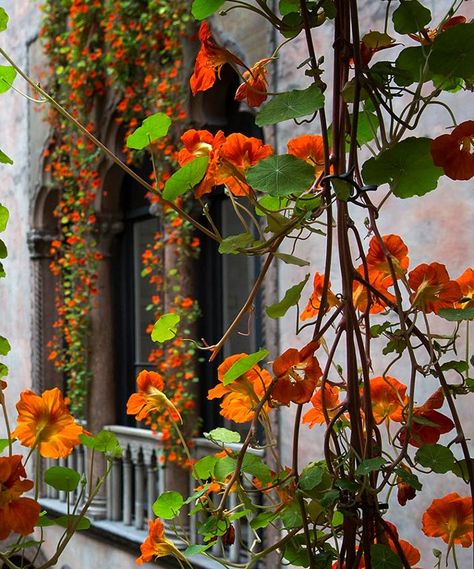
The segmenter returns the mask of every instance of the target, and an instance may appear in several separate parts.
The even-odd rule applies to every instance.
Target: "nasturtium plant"
[[[180,315],[173,313],[163,314],[154,325],[151,335],[151,339],[155,342],[164,342],[170,340],[176,336],[177,331],[177,327],[180,321]]]
[[[7,164],[13,164],[13,160],[8,156],[1,150],[0,151],[0,163]]]
[[[256,125],[261,126],[275,124],[283,121],[302,117],[313,114],[324,105],[324,95],[316,85],[312,85],[304,90],[293,90],[288,92],[275,95],[269,102],[265,104],[257,114],[256,121]]]
[[[16,71],[13,66],[8,66],[0,65],[0,94],[8,91],[11,87],[17,75]]]
[[[284,316],[290,308],[298,303],[301,297],[302,292],[310,276],[311,275],[307,274],[304,280],[297,284],[287,290],[282,300],[277,303],[270,306],[266,308],[267,315],[271,318],[278,318]]]
[[[178,492],[172,491],[168,491],[161,494],[154,503],[152,507],[154,514],[160,518],[165,519],[173,519],[178,515],[184,502],[182,495]]]
[[[384,151],[377,158],[371,158],[365,162],[362,168],[362,175],[366,183],[379,185],[388,183],[394,195],[400,198],[408,198],[416,196],[421,196],[436,189],[439,177],[443,174],[442,169],[434,165],[430,150],[432,140],[428,138],[418,138],[410,137],[398,143],[394,146]]]
[[[127,137],[127,144],[128,148],[139,150],[143,149],[160,138],[166,135],[171,125],[171,120],[165,113],[157,113],[148,117],[143,121],[141,126],[137,128],[134,132]]]
[[[72,492],[78,487],[81,477],[81,475],[76,471],[70,468],[61,466],[52,466],[45,472],[44,477],[45,483],[60,491]]]
[[[393,14],[392,18],[395,31],[402,34],[414,33],[424,29],[424,28],[431,20],[431,11],[416,0],[402,0],[400,4]]]
[[[292,195],[299,195],[310,188],[314,180],[314,169],[308,163],[289,154],[284,155],[270,156],[253,167],[248,171],[247,180],[252,186],[255,189],[275,197],[282,197]]]
[[[163,198],[169,201],[173,201],[178,197],[193,189],[203,178],[206,172],[209,161],[207,156],[199,157],[187,163],[173,174],[166,182],[163,192]]]
[[[209,17],[213,14],[223,6],[226,0],[193,0],[192,7],[192,14],[196,20],[203,20]]]

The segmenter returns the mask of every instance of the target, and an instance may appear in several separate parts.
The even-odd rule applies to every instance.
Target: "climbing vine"
[[[104,136],[104,116],[111,117],[119,125],[120,141],[117,151],[124,154],[127,164],[141,168],[147,159],[143,150],[130,149],[123,142],[152,108],[165,113],[174,121],[173,131],[150,148],[153,167],[152,184],[162,188],[176,162],[175,141],[186,115],[183,104],[185,93],[181,76],[183,37],[186,33],[187,17],[184,0],[174,2],[172,7],[164,0],[144,0],[131,2],[126,0],[62,0],[44,2],[44,18],[41,34],[50,65],[49,89],[60,104],[70,109],[74,118],[85,124],[91,133]],[[89,359],[90,315],[98,292],[97,275],[102,256],[98,248],[100,237],[100,222],[97,218],[95,204],[97,193],[101,186],[101,170],[103,163],[99,153],[84,136],[52,109],[49,115],[52,133],[45,155],[45,167],[53,186],[60,189],[60,197],[55,213],[58,223],[58,237],[53,241],[51,269],[58,279],[56,298],[57,316],[54,338],[49,342],[50,358],[59,371],[65,374],[72,411],[85,419],[88,385],[92,378]],[[187,241],[175,239],[174,245],[178,259],[187,256]],[[154,352],[151,359],[162,367],[166,365],[167,355],[163,354],[158,358]],[[164,228],[159,246],[163,246],[173,231]],[[166,226],[176,224],[166,211],[161,217]],[[163,282],[158,278],[156,298],[163,300],[162,290]],[[180,295],[176,290],[177,309],[182,310]],[[193,404],[183,400],[183,408]],[[152,203],[155,197],[149,193],[148,197]]]

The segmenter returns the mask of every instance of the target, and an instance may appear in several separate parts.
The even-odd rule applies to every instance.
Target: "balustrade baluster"
[[[123,464],[121,459],[115,459],[112,467],[110,479],[111,478],[112,497],[111,502],[111,515],[110,519],[117,521],[121,519],[122,499],[123,494],[122,485],[122,472]]]
[[[132,487],[133,465],[131,459],[131,453],[130,448],[128,445],[124,454],[123,463],[123,523],[126,525],[132,525]]]
[[[153,504],[157,498],[157,463],[156,454],[154,449],[148,461],[147,468],[147,512],[149,520],[155,518],[152,508]]]
[[[144,463],[142,450],[140,447],[134,468],[135,470],[135,528],[141,530],[144,526],[144,477]]]

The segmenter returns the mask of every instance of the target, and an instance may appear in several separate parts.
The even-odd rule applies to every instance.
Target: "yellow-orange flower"
[[[462,295],[460,286],[457,282],[451,280],[447,271],[445,265],[436,262],[429,264],[421,264],[409,273],[409,287],[415,292],[411,296],[411,301],[413,306],[426,313],[434,312],[436,315],[443,308],[450,308],[461,299]]]
[[[403,408],[407,405],[408,401],[406,394],[407,387],[394,378],[389,376],[381,377],[382,376],[370,379],[370,388],[372,408],[373,415],[376,423],[379,424],[388,419],[400,422],[402,421],[402,414]]]
[[[311,402],[313,406],[309,411],[307,411],[303,417],[302,422],[309,424],[309,428],[313,428],[317,424],[322,424],[326,421],[323,409],[325,406],[328,417],[331,418],[335,413],[335,411],[339,404],[339,390],[337,386],[332,386],[325,382],[324,397],[324,406],[323,403],[323,389],[321,388],[316,391],[311,399]]]
[[[315,168],[315,175],[318,175],[324,168],[324,149],[322,136],[318,135],[302,135],[290,140],[287,145],[289,154],[306,161]]]
[[[459,302],[455,304],[455,308],[468,308],[474,306],[474,271],[472,268],[468,268],[455,280],[460,286],[462,296]]]
[[[255,417],[255,408],[261,400],[271,382],[271,375],[265,370],[256,365],[228,385],[224,385],[224,376],[234,363],[248,354],[242,353],[229,356],[218,368],[218,379],[220,383],[208,391],[208,399],[223,398],[220,405],[221,409],[220,414],[224,417],[238,423],[242,423],[250,421]],[[270,408],[268,404],[264,404],[264,409],[267,413]]]
[[[21,497],[22,494],[32,489],[35,484],[31,481],[26,479],[26,473],[21,461],[22,457],[18,454],[13,456],[0,458],[0,540],[6,539],[12,531],[24,536],[32,533],[38,520],[41,509],[40,505],[34,500],[30,498]]]
[[[308,402],[313,394],[315,388],[322,375],[322,372],[318,361],[314,354],[319,345],[318,342],[313,341],[308,344],[300,351],[294,348],[288,349],[276,359],[273,364],[273,371],[276,377],[276,381],[272,393],[272,397],[275,401],[288,405],[290,401],[298,404],[302,404]]]
[[[127,403],[127,414],[136,416],[137,421],[142,421],[152,413],[161,413],[165,411],[169,411],[173,419],[177,418],[181,420],[178,410],[163,392],[164,386],[164,380],[158,372],[142,370],[137,377],[136,384],[137,382],[138,392],[131,395]]]
[[[273,59],[271,58],[264,58],[266,59],[259,60],[250,70],[243,73],[244,83],[240,85],[236,92],[235,99],[239,101],[246,99],[247,103],[250,107],[259,107],[268,97],[267,92],[268,86],[266,65]]]
[[[263,143],[260,139],[252,137],[248,137],[240,133],[233,133],[227,137],[220,149],[220,157],[221,161],[218,182],[226,185],[232,194],[238,196],[244,196],[249,194],[250,190],[249,186],[245,183],[245,174],[248,169],[273,154],[273,150],[271,146]]]
[[[141,564],[146,563],[158,558],[170,555],[174,556],[182,561],[187,562],[185,557],[176,547],[173,543],[164,536],[164,527],[162,523],[158,518],[155,521],[149,520],[149,532],[147,537],[144,542],[140,547],[141,552],[141,556],[135,560],[137,564]]]
[[[219,76],[222,66],[227,63],[231,63],[243,66],[241,60],[227,50],[219,46],[215,41],[209,28],[208,23],[204,21],[200,26],[199,35],[199,39],[201,43],[201,47],[196,59],[194,71],[190,79],[190,84],[193,95],[200,91],[205,91],[212,87]]]
[[[70,454],[74,446],[79,444],[79,436],[83,431],[82,427],[76,424],[70,413],[59,389],[55,388],[46,391],[40,396],[29,390],[23,391],[20,395],[20,400],[17,404],[18,415],[17,426],[11,436],[18,438],[23,445],[31,448],[37,446],[42,457],[53,458],[64,458]]]
[[[462,497],[454,491],[440,499],[435,499],[423,515],[422,522],[422,529],[425,534],[430,537],[440,537],[450,548],[455,544],[459,544],[463,547],[471,547],[473,540],[473,510],[471,497]]]
[[[408,253],[408,249],[402,239],[397,235],[390,234],[382,236],[382,240],[391,258],[396,277],[398,278],[406,273],[409,264]],[[375,272],[381,274],[385,285],[388,286],[393,283],[393,279],[388,260],[377,238],[372,237],[366,259],[369,272]]]
[[[309,300],[305,308],[299,318],[304,321],[317,315],[320,309],[321,300],[324,286],[324,275],[315,272],[313,283],[314,288]],[[340,304],[339,300],[331,289],[331,281],[328,282],[327,297],[327,302],[326,311]]]

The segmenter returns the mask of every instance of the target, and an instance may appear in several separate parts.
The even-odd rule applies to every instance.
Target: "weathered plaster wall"
[[[32,320],[31,291],[31,271],[27,240],[29,225],[30,206],[28,197],[30,192],[28,141],[28,104],[27,99],[11,90],[0,96],[0,119],[1,147],[14,161],[14,165],[0,165],[0,201],[6,205],[10,211],[10,222],[3,237],[7,245],[9,254],[5,262],[7,277],[0,280],[0,333],[10,340],[12,350],[5,360],[10,369],[7,396],[13,419],[17,416],[13,406],[20,391],[31,386],[31,357],[32,349],[30,324]],[[0,35],[0,44],[23,69],[28,69],[28,44],[34,40],[38,32],[40,15],[39,2],[28,1],[4,0],[2,5],[10,16],[9,28]],[[17,78],[14,86],[25,93],[25,82]],[[6,61],[0,61],[1,65],[7,65]]]
[[[411,268],[422,262],[438,261],[445,263],[451,276],[455,278],[474,263],[472,244],[474,236],[474,182],[456,183],[442,176],[438,189],[421,199],[400,200],[392,197],[382,211],[379,226],[383,234],[396,233],[401,235],[409,247]],[[462,495],[468,495],[468,487],[454,475],[446,474],[427,481],[421,495],[403,509],[397,508],[399,513],[388,515],[401,529],[401,535],[423,550],[422,566],[434,566],[431,548],[444,549],[442,540],[420,537],[421,515],[434,498],[443,496],[452,491],[457,491]],[[282,49],[277,77],[277,91],[309,86],[309,79],[295,72],[296,67],[307,58],[304,37],[299,37],[297,41]],[[442,133],[441,125],[448,124],[446,110],[434,105],[426,114],[416,134],[435,137]],[[315,270],[323,273],[324,265],[323,239],[316,236],[311,240],[303,241],[295,252],[297,256],[310,259]],[[386,4],[367,0],[360,3],[362,16],[361,34],[380,27]],[[315,451],[321,453],[323,430],[317,427],[311,430],[303,426],[301,432],[302,463],[312,459]],[[301,348],[309,340],[309,335],[303,334],[297,339],[294,335],[294,311],[280,324],[280,350],[295,346]],[[446,95],[446,101],[451,105],[459,122],[472,118],[473,93]],[[299,269],[282,263],[279,267],[279,281],[280,299],[289,287],[301,281],[307,271],[303,268]],[[313,31],[317,56],[325,55],[326,67],[331,66],[328,48],[332,45],[331,28],[324,26]],[[277,138],[278,153],[285,153],[287,140],[308,131],[307,125],[298,128],[291,120],[278,127]],[[458,400],[467,435],[473,432],[472,397]],[[420,378],[417,395],[418,402],[422,403],[436,388],[435,378]],[[289,433],[293,427],[294,411],[284,409],[280,414],[280,433]],[[443,1],[430,3],[435,23],[451,2]],[[406,365],[398,365],[391,370],[391,375],[408,382]],[[339,290],[337,259],[334,259],[332,283],[334,292]],[[474,15],[474,6],[466,2],[460,13],[471,19]],[[470,567],[471,553],[463,549],[460,567]],[[383,363],[374,357],[374,376],[383,372]],[[352,212],[356,220],[363,221],[365,213],[353,205]],[[302,303],[309,298],[312,276],[303,294]],[[318,120],[308,129],[315,134],[320,132]],[[289,446],[283,449],[286,463],[291,461]],[[440,330],[440,319],[434,318],[432,322],[435,330]],[[323,79],[330,84],[331,70]],[[386,59],[388,54],[384,51],[378,58]],[[330,103],[327,107],[328,118],[331,112]],[[369,237],[364,242],[367,249]]]

